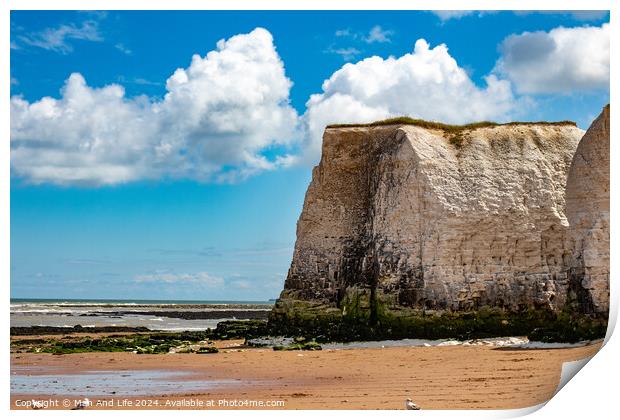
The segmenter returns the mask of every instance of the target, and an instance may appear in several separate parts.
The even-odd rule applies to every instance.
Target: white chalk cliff
[[[569,170],[566,192],[566,213],[570,228],[570,248],[573,252],[573,258],[570,265],[570,275],[579,285],[586,311],[607,312],[609,308],[609,274],[610,214],[610,109],[609,104],[593,123],[580,142]]]
[[[401,124],[326,128],[321,161],[314,171],[298,224],[294,256],[283,291],[274,310],[274,319],[291,320],[301,313],[343,315],[354,305],[356,311],[387,311],[393,314],[453,312],[493,308],[516,312],[530,309],[559,311],[570,305],[580,311],[608,311],[609,238],[609,107],[584,136],[584,131],[569,123],[521,123],[454,128],[430,124]]]

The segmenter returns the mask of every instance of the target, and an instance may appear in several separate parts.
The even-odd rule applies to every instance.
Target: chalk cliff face
[[[576,283],[574,288],[584,311],[607,312],[609,308],[609,252],[610,234],[609,227],[610,219],[609,215],[610,165],[610,109],[609,104],[590,127],[580,142],[575,154],[569,171],[566,190],[566,213],[570,227],[569,244],[574,253],[570,265],[569,277]]]
[[[583,150],[583,161],[572,161],[583,131],[570,124],[515,124],[467,129],[458,131],[414,125],[328,128],[324,134],[321,164],[315,167],[298,225],[294,256],[283,291],[272,313],[272,322],[292,324],[317,317],[343,318],[362,315],[371,324],[387,314],[391,316],[475,311],[484,308],[496,308],[507,311],[540,310],[561,311],[572,299],[591,300],[594,304],[579,306],[585,310],[606,310],[604,284],[608,279],[608,222],[609,155],[599,138],[609,134],[609,119],[591,127],[578,150]],[[596,194],[597,207],[584,211],[591,190]],[[575,179],[569,183],[569,203],[564,201],[568,170]],[[569,232],[568,222],[573,218],[579,227],[574,233]],[[606,161],[606,172],[592,161]],[[599,184],[606,175],[607,189]],[[579,275],[584,284],[577,286]]]

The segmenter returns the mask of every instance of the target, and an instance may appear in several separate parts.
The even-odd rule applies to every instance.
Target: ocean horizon
[[[273,304],[276,299],[264,300],[199,300],[165,299],[111,299],[107,298],[103,299],[89,298],[10,298],[10,304],[29,303],[63,303],[78,304],[99,303],[112,304],[116,303],[121,304],[129,304],[133,303],[140,304],[191,304],[196,305],[203,304],[207,305],[226,304]]]

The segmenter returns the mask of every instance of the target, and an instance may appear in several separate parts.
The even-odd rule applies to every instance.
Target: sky
[[[609,14],[605,12],[502,12],[448,11],[184,12],[54,12],[11,11],[11,297],[26,298],[221,300],[264,300],[278,297],[292,258],[296,226],[313,166],[320,160],[321,137],[325,124],[367,122],[402,115],[457,124],[479,121],[574,121],[585,130],[609,100]]]

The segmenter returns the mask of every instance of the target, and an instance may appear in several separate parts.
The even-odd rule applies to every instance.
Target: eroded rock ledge
[[[609,106],[585,134],[572,123],[480,124],[462,128],[424,123],[333,127],[325,130],[321,163],[315,168],[298,224],[294,256],[283,290],[271,314],[270,323],[275,330],[285,333],[301,333],[339,337],[483,336],[505,334],[553,334],[555,330],[577,331],[601,335],[608,308],[609,240]]]

